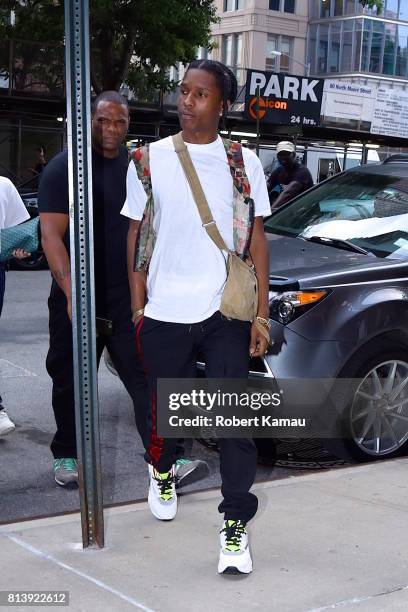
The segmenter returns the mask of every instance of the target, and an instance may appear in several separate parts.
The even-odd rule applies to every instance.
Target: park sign
[[[318,126],[320,122],[321,109],[323,93],[323,79],[316,79],[280,73],[248,70],[247,74],[245,100],[245,113],[250,120],[256,121],[258,117],[260,122],[265,123],[299,126]],[[258,107],[258,86],[259,88],[259,110]]]

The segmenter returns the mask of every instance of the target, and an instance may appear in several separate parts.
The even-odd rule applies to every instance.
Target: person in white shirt
[[[4,177],[0,176],[0,229],[5,229],[19,224],[30,218],[29,214],[20,197],[19,193],[11,181]],[[14,431],[15,425],[7,414],[3,406],[1,395],[0,397],[0,436],[3,436]],[[0,261],[0,317],[2,312],[5,290],[5,263]],[[16,249],[13,253],[14,256],[21,259],[30,255],[21,249]]]
[[[128,238],[128,266],[134,319],[151,391],[150,443],[146,456],[149,466],[150,486],[148,499],[152,514],[162,520],[174,519],[177,509],[177,499],[174,484],[174,451],[177,440],[159,438],[156,427],[156,383],[158,378],[195,378],[197,352],[201,351],[205,356],[207,378],[248,378],[249,358],[263,356],[269,344],[254,322],[226,319],[219,311],[226,275],[225,255],[212,241],[205,230],[171,138],[150,144],[150,168],[154,210],[154,226],[156,238],[146,283],[144,273],[134,270],[135,246],[147,198],[133,161],[129,166],[127,181],[127,198],[121,213],[130,218]],[[221,63],[209,60],[198,60],[190,64],[181,85],[178,107],[182,136],[196,170],[217,227],[229,249],[234,250],[233,221],[233,182],[224,144],[218,133],[220,116],[225,116],[237,93],[237,82],[232,72]],[[250,573],[252,569],[246,526],[257,510],[257,498],[250,490],[256,474],[257,452],[252,439],[219,439],[223,500],[218,509],[224,514],[218,572]],[[255,208],[250,249],[250,254],[257,271],[259,286],[258,320],[268,326],[268,250],[263,228],[263,217],[270,214],[268,194],[261,162],[252,151],[243,147],[242,154]]]

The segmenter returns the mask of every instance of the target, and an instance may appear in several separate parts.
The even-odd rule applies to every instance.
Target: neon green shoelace
[[[165,501],[168,501],[173,498],[173,490],[172,486],[174,479],[171,474],[171,472],[160,473],[154,470],[153,476],[158,486],[160,493],[160,498]]]
[[[242,537],[246,532],[245,525],[242,521],[228,520],[227,519],[225,527],[221,531],[226,533],[226,540],[225,547],[227,551],[234,552],[239,552],[241,548],[241,543]]]

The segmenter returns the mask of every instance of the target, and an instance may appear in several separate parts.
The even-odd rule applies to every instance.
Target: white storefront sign
[[[401,138],[408,138],[408,92],[382,87],[378,89],[377,97],[372,120],[371,133],[381,135],[395,136]]]
[[[361,84],[330,79],[331,80],[325,80],[322,109],[322,115],[327,118],[331,118],[371,122],[377,93],[377,87],[370,85],[361,85]]]

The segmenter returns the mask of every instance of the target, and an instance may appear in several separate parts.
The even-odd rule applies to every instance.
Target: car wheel
[[[408,350],[396,349],[382,352],[378,351],[375,356],[368,357],[363,365],[346,378],[354,379],[350,389],[347,403],[341,418],[341,429],[343,436],[342,445],[348,456],[344,456],[337,441],[325,445],[344,458],[350,458],[363,462],[395,457],[405,454],[408,450]]]

